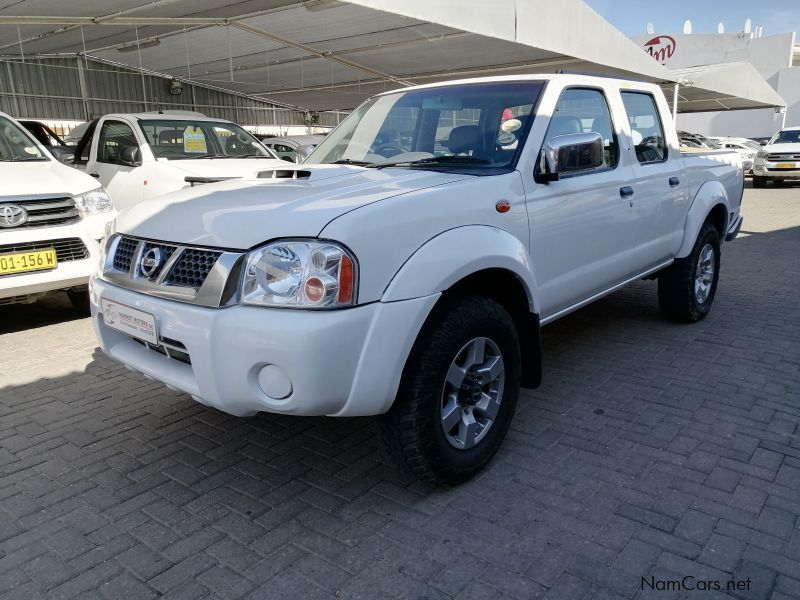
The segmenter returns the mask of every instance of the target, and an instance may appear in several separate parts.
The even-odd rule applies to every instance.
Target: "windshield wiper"
[[[367,161],[357,160],[346,158],[348,159],[340,159],[332,162],[331,164],[345,164],[349,165],[370,167],[377,166],[375,163]]]
[[[8,159],[3,159],[2,162],[24,162],[41,161],[45,161],[49,159],[42,157],[27,157],[15,156]]]
[[[468,156],[451,155],[453,156],[430,157],[409,161],[402,161],[383,163],[376,163],[370,166],[378,168],[398,166],[414,166],[418,165],[433,166],[445,166],[465,164],[491,164],[489,160]]]

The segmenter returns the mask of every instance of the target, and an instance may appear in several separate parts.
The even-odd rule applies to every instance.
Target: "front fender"
[[[726,223],[722,231],[727,231],[727,216],[730,211],[727,193],[721,182],[717,181],[706,181],[698,190],[689,209],[685,223],[683,240],[675,257],[684,258],[690,254],[700,230],[714,206],[721,204],[725,207]]]
[[[527,293],[531,312],[538,314],[540,306],[537,286],[528,250],[518,238],[499,228],[481,225],[468,225],[443,232],[422,245],[402,266],[389,283],[382,297],[382,302],[389,302],[417,298],[444,291],[469,275],[487,269],[505,269],[515,274],[521,281]]]

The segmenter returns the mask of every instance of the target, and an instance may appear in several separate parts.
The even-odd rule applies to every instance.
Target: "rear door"
[[[636,224],[637,238],[634,269],[640,273],[662,264],[673,258],[682,241],[687,208],[689,183],[679,150],[669,145],[655,96],[645,91],[624,90],[620,93],[632,142],[631,155],[634,173],[632,207]]]
[[[600,168],[567,175],[547,184],[526,184],[531,236],[531,254],[536,264],[536,275],[541,297],[542,316],[546,318],[607,290],[631,277],[632,257],[636,243],[636,234],[628,199],[624,195],[632,177],[631,167],[621,156],[620,140],[623,134],[619,123],[612,118],[606,89],[598,88],[573,87],[562,90],[543,141],[566,134],[598,132],[604,141],[606,163]]]

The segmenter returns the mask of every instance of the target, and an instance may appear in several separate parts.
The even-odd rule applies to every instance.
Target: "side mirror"
[[[140,148],[130,146],[122,149],[120,155],[120,159],[122,163],[128,166],[137,167],[142,165]]]
[[[70,148],[63,146],[54,146],[49,148],[50,153],[52,154],[55,159],[62,163],[67,164],[71,164],[74,159],[74,148]]]
[[[758,143],[762,146],[766,146],[768,144],[768,140],[762,140]]]
[[[559,180],[561,174],[566,174],[595,169],[605,165],[603,140],[599,134],[595,132],[579,133],[557,136],[546,142],[540,153],[534,175],[535,182],[546,183]]]

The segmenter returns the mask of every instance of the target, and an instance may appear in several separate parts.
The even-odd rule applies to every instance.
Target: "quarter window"
[[[637,160],[641,163],[661,162],[667,159],[667,147],[659,114],[652,95],[640,92],[622,92],[621,96],[627,114]],[[700,144],[691,144],[697,146]]]
[[[97,157],[98,162],[117,164],[122,164],[122,153],[124,149],[129,147],[138,148],[139,145],[133,132],[130,126],[124,123],[117,121],[107,121],[102,126],[99,138]]]
[[[599,134],[603,141],[605,166],[612,168],[617,165],[619,155],[618,142],[607,101],[602,91],[594,89],[571,88],[564,91],[559,100],[548,128],[545,138],[545,142],[559,136],[578,133],[587,133],[594,132]]]

